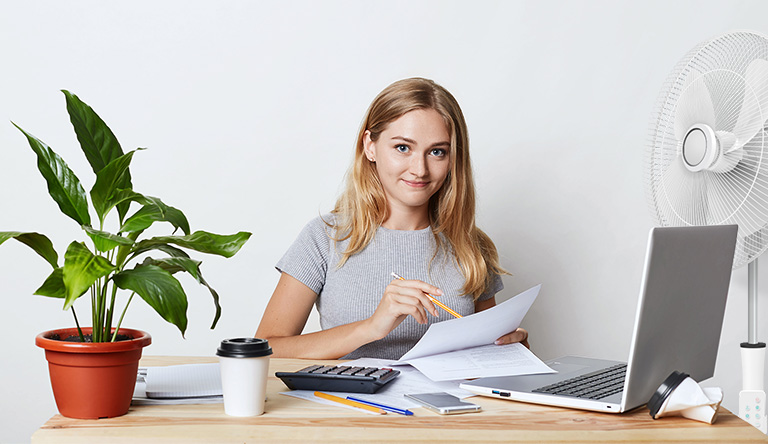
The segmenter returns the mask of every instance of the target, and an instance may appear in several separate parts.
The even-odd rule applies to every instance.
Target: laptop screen
[[[669,374],[676,370],[687,373],[695,380],[700,381],[713,376],[718,351],[727,295],[729,287],[738,228],[736,225],[694,227],[659,227],[651,229],[629,359],[622,411],[644,404]]]

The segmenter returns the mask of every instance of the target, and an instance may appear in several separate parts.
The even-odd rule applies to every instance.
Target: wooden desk
[[[482,397],[473,397],[472,402],[482,405],[484,412],[444,417],[421,408],[414,409],[414,417],[391,414],[377,416],[324,405],[281,395],[286,388],[274,374],[275,370],[294,371],[314,362],[291,359],[271,359],[267,392],[269,398],[264,416],[250,418],[236,418],[225,415],[222,404],[155,406],[133,406],[127,415],[117,418],[94,420],[77,420],[55,415],[32,436],[32,443],[138,443],[161,442],[193,443],[256,442],[349,442],[442,442],[480,442],[484,443],[505,442],[682,442],[743,443],[768,442],[767,437],[722,407],[715,425],[709,425],[681,418],[651,419],[646,408],[620,415],[546,407]],[[141,366],[152,366],[188,363],[217,362],[215,357],[196,358],[178,357],[144,357]]]

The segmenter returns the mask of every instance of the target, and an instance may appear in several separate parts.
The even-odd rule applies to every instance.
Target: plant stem
[[[107,288],[104,277],[98,280],[99,288],[99,292],[100,308],[99,313],[101,320],[100,328],[101,340],[99,341],[105,342],[109,336],[111,330],[106,322],[107,320],[106,306],[107,302]]]
[[[111,327],[113,318],[113,314],[115,306],[116,295],[117,291],[117,287],[113,282],[112,287],[112,292],[110,304],[110,307],[107,313],[106,329],[107,335],[111,331]]]
[[[71,306],[71,310],[73,315],[81,342],[85,342],[85,339],[83,334],[75,311],[74,306]]]
[[[135,293],[131,293],[131,294],[121,315],[110,342],[114,342],[115,340],[121,325],[126,312],[130,304]]]
[[[97,304],[96,291],[95,287],[92,286],[90,290],[91,290],[92,322],[92,335],[94,342],[96,342],[98,326],[97,314],[98,310]]]
[[[104,324],[105,318],[104,314],[105,308],[105,303],[102,290],[101,279],[98,279],[96,284],[97,286],[97,293],[98,309],[97,314],[99,325],[99,342],[103,342],[105,340],[104,333]]]

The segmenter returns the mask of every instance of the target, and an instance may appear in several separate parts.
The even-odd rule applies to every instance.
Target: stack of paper
[[[151,367],[139,369],[139,373],[132,403],[136,405],[163,404],[184,404],[217,403],[223,402],[219,363],[193,364],[162,367]]]

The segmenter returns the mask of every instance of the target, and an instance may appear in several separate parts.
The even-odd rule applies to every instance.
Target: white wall
[[[208,330],[213,313],[209,295],[188,279],[190,325],[185,339],[142,303],[132,305],[124,325],[151,331],[153,342],[145,354],[212,355],[220,338],[253,334],[278,277],[272,267],[310,217],[330,209],[340,188],[363,112],[376,93],[393,81],[410,75],[433,78],[453,92],[462,105],[469,124],[479,199],[479,223],[497,242],[505,266],[513,272],[500,299],[505,299],[536,283],[544,283],[540,297],[525,320],[535,353],[546,359],[568,352],[624,360],[628,349],[647,232],[653,224],[645,203],[642,163],[651,111],[664,80],[677,61],[699,42],[736,28],[768,33],[768,3],[760,1],[644,1],[369,2],[143,1],[126,2],[70,1],[8,2],[0,14],[0,182],[0,229],[47,232],[61,253],[80,229],[59,213],[34,165],[35,157],[10,119],[43,140],[68,161],[89,189],[93,181],[68,121],[61,89],[71,90],[96,109],[127,148],[148,147],[133,158],[134,188],[184,210],[194,228],[218,232],[253,231],[253,238],[234,259],[205,258],[206,277],[221,294],[224,312],[218,329]],[[0,371],[0,442],[24,441],[55,412],[42,350],[33,346],[35,333],[73,323],[56,301],[30,295],[48,274],[48,265],[23,245],[10,241],[0,247],[0,283],[5,303],[2,332],[6,353]],[[715,378],[708,383],[725,388],[725,407],[735,410],[741,382],[738,343],[746,339],[746,269],[734,272]],[[760,294],[760,320],[768,320],[768,300]]]

